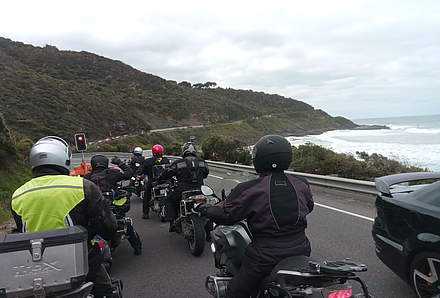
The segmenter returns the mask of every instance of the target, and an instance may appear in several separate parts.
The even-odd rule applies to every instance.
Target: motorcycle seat
[[[279,279],[278,274],[278,272],[282,270],[289,271],[298,271],[302,272],[310,270],[309,269],[309,263],[313,260],[309,257],[305,256],[292,256],[284,259],[279,262],[273,269],[270,275],[268,276],[264,279],[264,283],[268,283],[275,282]]]

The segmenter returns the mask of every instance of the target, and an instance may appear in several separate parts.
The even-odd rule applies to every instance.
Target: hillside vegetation
[[[9,204],[12,194],[20,185],[30,178],[30,170],[23,162],[20,150],[14,145],[13,139],[1,113],[0,114],[0,224],[6,219],[10,217]],[[28,151],[24,147],[23,150]]]
[[[61,51],[52,46],[38,47],[0,38],[0,106],[8,126],[16,134],[34,139],[50,133],[71,139],[73,133],[81,130],[86,132],[91,139],[99,139],[110,135],[133,134],[153,128],[158,128],[188,125],[224,123],[238,121],[254,122],[253,129],[266,131],[276,127],[274,132],[298,135],[320,132],[335,129],[349,129],[357,126],[343,117],[333,117],[303,102],[273,94],[226,88],[214,88],[216,83],[195,84],[171,81],[137,70],[121,62],[86,52]]]

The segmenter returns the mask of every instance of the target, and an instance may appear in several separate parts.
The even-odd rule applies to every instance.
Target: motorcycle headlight
[[[216,247],[214,243],[211,243],[211,247],[210,245],[212,253],[215,253],[216,251]]]

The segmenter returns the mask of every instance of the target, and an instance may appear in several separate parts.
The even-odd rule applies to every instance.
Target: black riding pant
[[[247,298],[256,296],[260,288],[265,277],[269,276],[274,267],[282,260],[288,257],[300,255],[310,256],[310,244],[308,240],[305,236],[300,236],[300,239],[279,241],[271,240],[252,243],[247,247],[239,272],[234,277],[228,289],[227,296],[229,298]]]
[[[152,196],[151,197],[152,184],[149,179],[149,181],[145,184],[145,191],[143,201],[143,214],[148,214],[149,212],[151,200]]]
[[[169,221],[173,221],[177,218],[179,213],[180,203],[182,196],[182,192],[187,191],[193,190],[200,189],[200,185],[191,185],[183,184],[174,188],[173,191],[168,193],[167,200],[167,211],[168,219]]]

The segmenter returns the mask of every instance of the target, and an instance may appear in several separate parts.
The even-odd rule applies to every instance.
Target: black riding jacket
[[[174,176],[176,177],[178,186],[185,187],[199,187],[204,184],[203,180],[208,177],[209,171],[208,166],[206,162],[196,156],[188,156],[181,159],[175,161],[159,176],[158,180],[166,180],[170,179]]]
[[[170,164],[170,160],[166,157],[156,158],[158,157],[152,156],[154,157],[147,158],[144,162],[138,173],[139,174],[147,175],[149,179],[149,182],[153,182],[152,181],[157,179],[164,170],[165,169],[160,169],[155,167],[155,166],[164,165],[168,165]]]
[[[145,159],[142,155],[134,154],[133,155],[129,163],[129,165],[131,168],[133,172],[133,175],[137,173],[138,172],[141,167],[142,169],[143,164],[145,160]]]
[[[308,182],[304,179],[292,175],[288,175],[281,172],[263,175],[258,178],[250,181],[238,184],[232,191],[226,199],[215,206],[208,208],[207,215],[215,222],[219,224],[231,225],[243,220],[247,220],[248,225],[252,234],[254,242],[263,241],[267,243],[278,240],[283,241],[293,241],[299,238],[305,238],[305,230],[307,226],[306,216],[313,210],[314,204],[311,191]]]
[[[110,192],[117,189],[117,183],[121,181],[130,179],[133,173],[132,169],[124,163],[118,166],[122,171],[122,173],[119,169],[113,168],[104,168],[106,169],[99,168],[94,170],[90,173],[83,177],[95,183],[99,187],[102,192]]]

